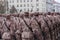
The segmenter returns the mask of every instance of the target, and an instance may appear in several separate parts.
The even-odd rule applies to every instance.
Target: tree
[[[33,10],[34,9],[31,9],[31,13]]]
[[[14,13],[17,12],[16,8],[13,6],[15,5],[13,5],[10,10],[10,13]]]
[[[5,8],[1,3],[0,6],[0,13],[5,13]]]

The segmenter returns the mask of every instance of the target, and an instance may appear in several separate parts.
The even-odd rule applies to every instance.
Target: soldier
[[[40,16],[40,21],[39,21],[41,25],[41,29],[43,32],[44,39],[47,40],[51,40],[51,38],[48,25],[46,22],[46,20],[44,18],[45,16],[41,17]],[[45,37],[45,35],[46,35],[46,36]],[[48,39],[47,38],[48,36]]]
[[[22,40],[35,40],[33,38],[33,34],[32,33],[28,27],[25,23],[24,20],[20,19],[21,21],[20,20],[20,25],[22,28]],[[26,37],[26,35],[27,35],[27,36]]]
[[[34,16],[33,16],[30,21],[30,25],[32,29],[34,35],[34,39],[37,40],[43,40],[43,39],[42,35],[41,30],[38,24],[34,18]]]
[[[30,22],[29,13],[25,13],[24,16],[23,21],[24,19],[28,26],[29,25],[30,27]]]
[[[48,17],[51,23],[51,28],[52,36],[52,40],[56,40],[55,37],[55,28],[54,24],[55,26],[54,16],[50,15],[46,16]]]
[[[56,25],[55,31],[56,39],[58,39],[58,36],[60,32],[59,31],[60,28],[59,27],[60,20],[58,15],[56,15],[54,16],[55,22],[55,27]],[[58,34],[58,35],[57,36],[57,34]]]
[[[11,36],[11,40],[16,40],[16,35],[15,34],[16,30],[15,23],[13,21],[10,25],[10,30]]]
[[[7,19],[3,17],[0,17],[0,29],[1,37],[3,33],[8,31],[7,27],[5,25],[5,21],[3,21]]]
[[[52,26],[50,21],[48,17],[46,16],[45,15],[44,20],[49,30],[49,34],[47,35],[51,35],[48,37],[52,40],[52,34],[51,30],[52,32],[51,28]]]

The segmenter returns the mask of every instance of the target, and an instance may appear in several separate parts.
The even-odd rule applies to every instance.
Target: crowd
[[[7,40],[60,40],[60,14],[58,13],[38,13],[34,12],[36,13],[32,13],[24,12],[26,13],[16,14],[0,14],[0,39]]]

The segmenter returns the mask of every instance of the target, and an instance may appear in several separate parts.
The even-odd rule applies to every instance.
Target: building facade
[[[13,5],[14,5],[18,12],[22,11],[23,12],[52,12],[53,4],[53,0],[47,0],[49,1],[45,0],[8,0],[8,3],[9,11]]]
[[[0,0],[0,4],[4,6],[5,6],[5,0]]]
[[[54,8],[55,12],[59,12],[60,14],[60,3],[59,3],[55,1],[54,2]]]
[[[53,5],[54,0],[46,0],[46,11],[49,12],[53,12],[54,11],[53,8],[54,3]]]

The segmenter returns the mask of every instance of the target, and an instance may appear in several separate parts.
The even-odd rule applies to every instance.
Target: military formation
[[[33,13],[23,12],[25,13],[15,14],[0,14],[0,39],[7,40],[60,40],[60,14],[58,13],[49,13],[51,12],[47,13],[39,13],[37,12]]]

